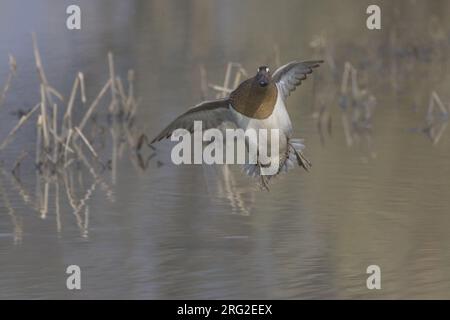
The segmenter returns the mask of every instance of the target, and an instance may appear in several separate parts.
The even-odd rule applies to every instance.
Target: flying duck
[[[312,165],[301,152],[304,148],[302,140],[292,138],[293,129],[289,115],[286,109],[286,101],[291,92],[295,90],[297,86],[324,61],[306,61],[300,62],[294,61],[280,67],[272,74],[267,66],[259,67],[255,76],[244,81],[233,91],[226,98],[203,102],[189,109],[173,121],[152,140],[152,144],[165,138],[169,138],[176,129],[183,128],[192,133],[194,129],[194,121],[202,121],[203,129],[205,130],[218,127],[225,122],[231,123],[236,127],[245,130],[250,129],[279,129],[279,150],[278,157],[270,160],[279,162],[278,171],[274,176],[293,168],[295,163],[307,170]],[[260,176],[262,185],[268,190],[268,181],[272,176],[261,175],[262,164],[244,164],[244,172],[251,176]],[[255,141],[250,141],[246,143],[258,143]]]

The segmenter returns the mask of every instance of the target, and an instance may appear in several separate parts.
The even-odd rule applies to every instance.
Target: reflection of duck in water
[[[231,214],[247,216],[251,214],[252,208],[254,204],[255,193],[257,190],[254,185],[249,185],[245,178],[237,171],[228,165],[224,164],[225,165],[207,166],[203,166],[204,179],[209,197],[221,201],[223,200],[231,206]]]

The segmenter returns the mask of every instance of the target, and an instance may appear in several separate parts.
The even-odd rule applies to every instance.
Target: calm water
[[[296,137],[306,138],[306,154],[313,164],[309,174],[298,168],[274,182],[269,193],[257,189],[254,182],[240,176],[238,170],[197,166],[175,166],[170,163],[171,142],[158,144],[158,153],[143,171],[132,162],[134,152],[125,146],[118,159],[116,172],[102,172],[102,183],[94,183],[88,174],[75,178],[78,197],[87,199],[78,219],[70,205],[61,179],[48,182],[48,211],[44,216],[24,200],[38,201],[46,187],[33,168],[35,127],[29,122],[7,149],[1,151],[0,200],[0,298],[124,298],[128,299],[187,298],[450,298],[450,136],[438,112],[427,131],[426,113],[433,89],[447,106],[450,100],[447,56],[450,48],[449,1],[382,1],[382,31],[368,31],[365,26],[366,1],[220,1],[81,1],[82,31],[68,31],[65,27],[65,8],[71,1],[0,1],[0,84],[8,76],[8,52],[16,56],[18,69],[0,115],[0,140],[4,139],[18,118],[10,112],[33,107],[39,100],[38,79],[35,71],[30,32],[36,32],[49,81],[67,97],[77,71],[85,72],[88,99],[93,99],[108,77],[107,51],[114,51],[117,73],[125,77],[129,68],[136,70],[136,95],[140,97],[139,128],[152,137],[171,119],[202,98],[200,69],[206,70],[209,83],[223,84],[227,62],[240,62],[251,75],[258,65],[283,63],[296,59],[325,58],[327,62],[293,94],[288,102]],[[348,105],[344,111],[340,91],[341,79],[346,61],[358,69],[358,83],[375,97],[378,103],[366,120],[355,121],[360,126],[346,134],[346,124],[359,114]],[[372,292],[366,288],[366,267],[374,263],[382,267],[382,290]],[[82,291],[67,291],[65,268],[74,263],[82,269]],[[32,155],[21,167],[20,185],[9,172],[23,149]],[[111,159],[110,141],[100,156],[105,162]],[[211,88],[207,93],[211,99],[215,94]],[[112,140],[107,127],[106,141]]]

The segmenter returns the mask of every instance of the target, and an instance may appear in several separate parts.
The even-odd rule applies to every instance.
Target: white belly
[[[291,136],[293,130],[289,115],[282,99],[278,96],[273,112],[267,119],[256,119],[250,118],[238,112],[231,107],[230,108],[235,120],[237,127],[243,129],[243,130],[252,129],[256,130],[257,134],[259,129],[278,129],[279,139],[279,148],[278,153],[269,157],[276,163],[282,162],[287,150],[287,143]],[[247,140],[250,145],[258,146],[258,140],[251,139]],[[271,132],[267,131],[267,137],[271,137]],[[267,147],[269,151],[271,144],[269,140],[269,144]]]
[[[280,136],[283,135],[288,138],[290,138],[292,133],[292,126],[289,115],[287,111],[284,103],[282,99],[278,96],[273,112],[268,118],[264,119],[256,119],[250,118],[238,112],[230,107],[236,123],[239,128],[245,129],[280,129]]]

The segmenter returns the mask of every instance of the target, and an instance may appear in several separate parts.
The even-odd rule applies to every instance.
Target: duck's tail
[[[303,139],[289,139],[287,143],[288,147],[287,155],[286,155],[284,163],[280,167],[279,173],[282,172],[286,172],[295,167],[295,163],[296,164],[302,167],[307,171],[309,171],[309,168],[312,166],[310,161],[303,155],[302,150],[305,149],[305,145],[303,143]]]

